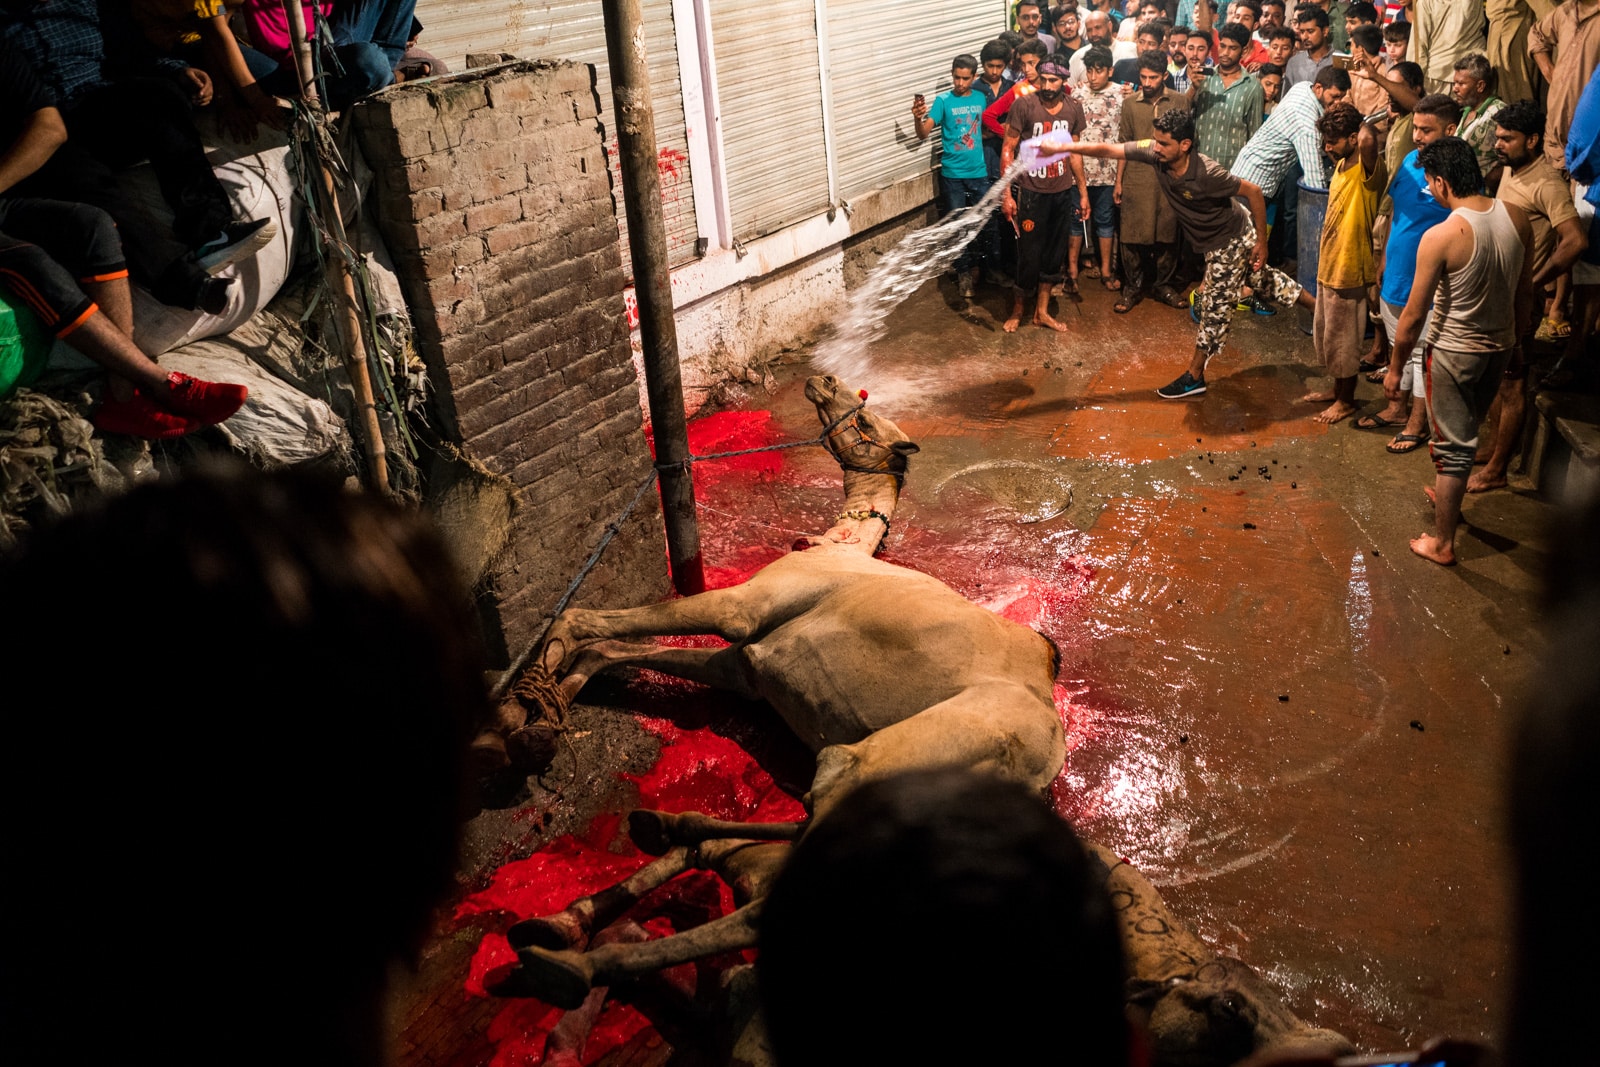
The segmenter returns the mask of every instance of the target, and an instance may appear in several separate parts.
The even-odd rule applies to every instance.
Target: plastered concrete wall
[[[513,658],[536,638],[557,599],[650,470],[622,296],[625,281],[591,66],[531,61],[474,75],[395,88],[356,108],[357,137],[375,174],[376,209],[405,291],[419,347],[434,383],[440,432],[470,457],[513,483],[518,501],[509,545],[492,567],[483,596],[486,620],[504,658]],[[577,604],[620,606],[656,601],[668,590],[658,495],[651,490],[580,591]]]

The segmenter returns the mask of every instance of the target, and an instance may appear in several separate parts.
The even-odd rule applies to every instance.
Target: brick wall
[[[355,118],[360,143],[375,174],[375,206],[411,309],[418,347],[431,372],[441,433],[516,486],[519,498],[510,545],[494,569],[484,601],[491,637],[512,658],[537,636],[552,606],[649,470],[622,296],[625,279],[591,66],[529,61],[484,73],[393,89],[358,106]],[[592,606],[622,606],[658,600],[668,589],[658,495],[652,490],[614,541],[575,602]]]

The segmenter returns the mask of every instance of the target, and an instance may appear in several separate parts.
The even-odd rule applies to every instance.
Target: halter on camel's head
[[[832,374],[808,378],[805,392],[808,399],[816,405],[819,417],[824,426],[823,443],[845,472],[892,476],[897,491],[903,484],[909,456],[920,449],[893,422],[868,410],[866,406],[867,391],[853,392]]]

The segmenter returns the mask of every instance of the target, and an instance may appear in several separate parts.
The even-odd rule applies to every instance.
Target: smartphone
[[[1411,1052],[1397,1052],[1360,1056],[1341,1057],[1334,1061],[1334,1067],[1450,1067],[1446,1060],[1439,1059],[1419,1059],[1419,1053]]]
[[[921,109],[925,104],[925,98],[924,94],[918,93],[914,95],[914,106]]]
[[[1347,53],[1334,52],[1331,57],[1333,66],[1342,70],[1346,70],[1350,69],[1351,55]]]

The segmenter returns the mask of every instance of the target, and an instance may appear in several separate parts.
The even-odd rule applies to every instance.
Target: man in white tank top
[[[1394,350],[1407,353],[1417,343],[1430,303],[1434,309],[1425,350],[1428,416],[1432,431],[1430,450],[1438,477],[1429,492],[1435,506],[1435,530],[1409,542],[1415,554],[1445,566],[1455,563],[1453,543],[1466,483],[1477,451],[1479,426],[1518,341],[1529,329],[1533,307],[1531,279],[1532,230],[1522,210],[1484,195],[1475,152],[1459,138],[1449,136],[1420,149],[1418,158],[1432,194],[1452,214],[1426,232],[1419,246],[1414,286],[1397,326]]]

